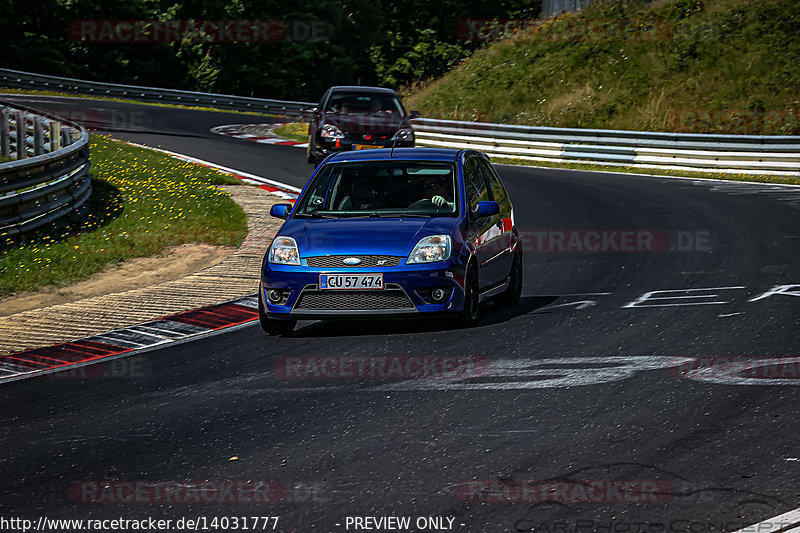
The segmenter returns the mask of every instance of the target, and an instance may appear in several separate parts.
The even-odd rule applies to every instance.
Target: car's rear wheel
[[[258,300],[259,306],[259,317],[261,328],[267,335],[276,336],[285,336],[292,333],[296,325],[297,320],[283,320],[270,318],[266,313],[264,305],[262,301],[262,291],[259,291],[259,296]]]
[[[509,275],[509,284],[507,288],[504,292],[497,296],[496,301],[502,305],[516,305],[520,303],[521,299],[523,283],[522,252],[517,250],[513,256],[511,269]]]
[[[479,314],[480,295],[478,269],[476,262],[469,262],[465,275],[464,290],[464,303],[460,318],[463,325],[471,325],[476,322]]]

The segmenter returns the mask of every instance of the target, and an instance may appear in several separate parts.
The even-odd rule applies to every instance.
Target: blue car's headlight
[[[408,264],[425,263],[441,261],[445,261],[451,257],[452,244],[450,235],[442,234],[444,235],[435,235],[426,237],[420,240],[413,249],[406,262]]]
[[[278,236],[273,241],[268,252],[269,262],[277,264],[297,265],[301,265],[298,248],[296,242],[293,238]]]

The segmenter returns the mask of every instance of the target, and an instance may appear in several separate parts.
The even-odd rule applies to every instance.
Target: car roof
[[[454,149],[432,148],[395,148],[393,154],[391,149],[378,149],[347,151],[337,153],[327,160],[328,163],[339,162],[364,161],[399,160],[436,161],[442,161],[453,162],[463,150]]]
[[[365,86],[334,86],[330,88],[331,92],[352,92],[375,93],[381,93],[388,94],[396,96],[396,92],[393,90],[388,88]]]

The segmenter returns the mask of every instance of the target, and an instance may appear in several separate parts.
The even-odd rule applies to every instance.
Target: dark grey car
[[[387,88],[355,86],[335,86],[326,91],[321,100],[319,106],[313,109],[309,129],[309,141],[307,151],[307,160],[314,165],[330,154],[343,151],[377,148],[398,147],[414,147],[414,134],[411,128],[410,119],[419,117],[419,113],[414,111],[407,113],[395,91]]]

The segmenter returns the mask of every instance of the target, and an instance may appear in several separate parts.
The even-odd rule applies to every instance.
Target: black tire
[[[272,336],[287,336],[292,333],[296,325],[297,320],[282,320],[269,318],[266,313],[264,307],[261,293],[264,291],[259,291],[259,318],[261,327],[265,334]]]
[[[478,270],[476,262],[469,262],[465,275],[465,286],[464,305],[460,317],[460,321],[462,325],[469,326],[474,324],[478,320],[480,297]]]
[[[309,140],[307,148],[307,163],[316,165],[317,161],[316,157],[314,153],[315,149],[313,145],[313,136],[309,134]]]
[[[512,260],[512,266],[509,274],[510,278],[509,284],[506,290],[496,297],[496,302],[501,305],[516,305],[520,303],[522,294],[523,280],[522,255],[521,251],[516,251]]]

